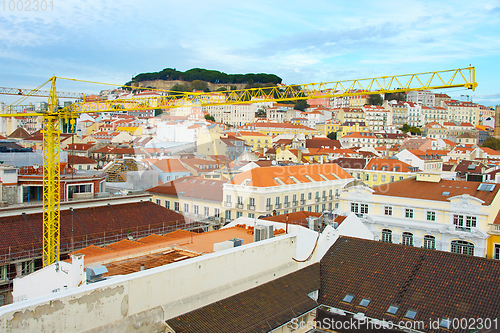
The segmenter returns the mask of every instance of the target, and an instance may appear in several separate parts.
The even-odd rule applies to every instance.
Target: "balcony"
[[[284,208],[289,208],[291,206],[290,202],[285,202],[284,204]]]
[[[226,207],[232,207],[232,206],[231,202],[225,202],[224,205]]]
[[[304,200],[300,200],[300,205],[304,205],[306,201]]]
[[[333,200],[334,196],[333,195],[329,195],[328,198],[328,200]]]
[[[298,201],[293,201],[292,204],[294,206],[298,206]]]
[[[243,205],[244,207],[243,203],[237,203],[236,206],[236,208],[241,209],[243,209]]]
[[[247,207],[248,210],[255,211],[255,205],[252,205],[248,204]]]
[[[320,197],[315,197],[315,202],[320,202]]]
[[[328,199],[328,197],[326,196],[324,196],[322,197],[323,201],[327,201]]]
[[[276,204],[275,207],[276,209],[280,209],[281,208],[281,204]]]
[[[266,208],[267,211],[271,211],[273,209],[273,205],[267,205]]]
[[[491,234],[500,235],[500,225],[490,225],[489,228],[489,233]]]
[[[455,230],[458,231],[470,232],[471,230],[471,228],[469,227],[459,226],[455,226]]]

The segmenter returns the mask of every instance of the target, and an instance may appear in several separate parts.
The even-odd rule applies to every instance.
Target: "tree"
[[[305,109],[310,107],[306,100],[300,100],[295,103],[294,108],[297,110],[304,111]]]
[[[206,91],[208,88],[208,86],[207,82],[199,80],[195,80],[191,82],[191,86],[192,90]]]
[[[209,114],[206,114],[204,117],[205,119],[211,121],[215,122],[215,118]]]
[[[483,142],[482,147],[488,147],[495,150],[500,150],[500,139],[498,139],[494,137],[489,137]]]
[[[367,102],[370,105],[377,105],[381,106],[383,104],[383,100],[381,96],[378,94],[373,94],[369,96]]]
[[[409,124],[404,124],[400,129],[401,131],[405,133],[409,132],[413,135],[421,135],[421,131],[418,127],[407,125]]]
[[[336,132],[332,132],[328,134],[327,137],[331,140],[337,140],[337,134]]]

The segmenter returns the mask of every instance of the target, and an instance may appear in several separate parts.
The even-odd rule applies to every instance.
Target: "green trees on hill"
[[[248,83],[251,79],[253,84],[258,83],[263,84],[270,83],[277,84],[282,82],[281,78],[273,74],[266,74],[262,73],[256,74],[227,74],[219,71],[196,68],[191,69],[184,72],[170,68],[166,68],[159,72],[143,73],[134,76],[131,82],[135,82],[157,80],[164,80],[168,81],[175,80],[181,80],[191,82],[197,80],[215,83],[227,84]]]

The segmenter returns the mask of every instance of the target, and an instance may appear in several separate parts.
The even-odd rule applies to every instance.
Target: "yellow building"
[[[299,211],[311,211],[318,212],[331,211],[336,208],[339,190],[347,183],[353,180],[351,176],[336,164],[313,164],[309,165],[278,166],[254,168],[237,175],[223,186],[224,199],[223,205],[225,221],[229,221],[242,216],[253,218],[261,216],[276,214],[284,214]]]
[[[236,137],[245,140],[246,144],[252,147],[252,151],[256,151],[258,150],[262,151],[264,149],[270,148],[272,145],[270,136],[256,131],[240,131],[236,133]]]
[[[327,121],[327,122],[318,123],[315,125],[315,129],[321,134],[325,135],[326,136],[330,133],[335,132],[339,132],[341,126],[340,122]]]
[[[198,221],[202,219],[210,219],[219,220],[221,216],[222,191],[222,187],[225,181],[209,179],[195,176],[189,176],[173,180],[147,190],[152,196],[152,201],[157,204],[174,211],[183,214],[188,221]]]
[[[289,123],[253,123],[253,124],[240,127],[239,130],[250,130],[259,132],[268,136],[274,137],[281,134],[291,133],[292,134],[302,134],[306,135],[311,134],[318,134],[318,130],[302,125],[296,125]]]
[[[361,172],[361,179],[370,187],[376,186],[406,179],[417,175],[418,167],[413,167],[406,163],[396,159],[391,159],[375,158],[370,160],[370,161]]]
[[[371,189],[364,185],[348,186],[340,196],[341,211],[351,211],[357,214],[378,240],[406,245],[491,258],[495,255],[494,250],[499,248],[498,237],[489,241],[489,233],[495,225],[496,217],[500,208],[500,184],[491,184],[475,182],[443,180],[439,174],[419,173],[417,177],[383,185]],[[495,232],[500,233],[496,227]]]
[[[117,132],[125,132],[129,134],[134,136],[138,136],[142,135],[142,127],[138,126],[117,126],[116,129]]]

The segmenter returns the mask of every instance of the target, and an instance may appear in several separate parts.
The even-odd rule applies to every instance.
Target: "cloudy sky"
[[[102,82],[122,84],[138,73],[156,71],[169,67],[184,71],[196,67],[217,70],[229,73],[272,73],[281,77],[286,84],[298,84],[442,70],[476,66],[477,90],[451,89],[442,91],[458,99],[466,100],[468,95],[476,102],[492,106],[500,103],[500,1],[406,1],[331,1],[260,0],[246,1],[189,1],[142,1],[64,0],[40,1],[46,10],[19,10],[21,1],[6,1],[0,5],[0,87],[34,88],[53,75]],[[62,91],[97,92],[108,87],[62,82],[57,88]],[[0,96],[0,101],[10,102],[11,97]],[[11,11],[15,2],[18,7]]]

